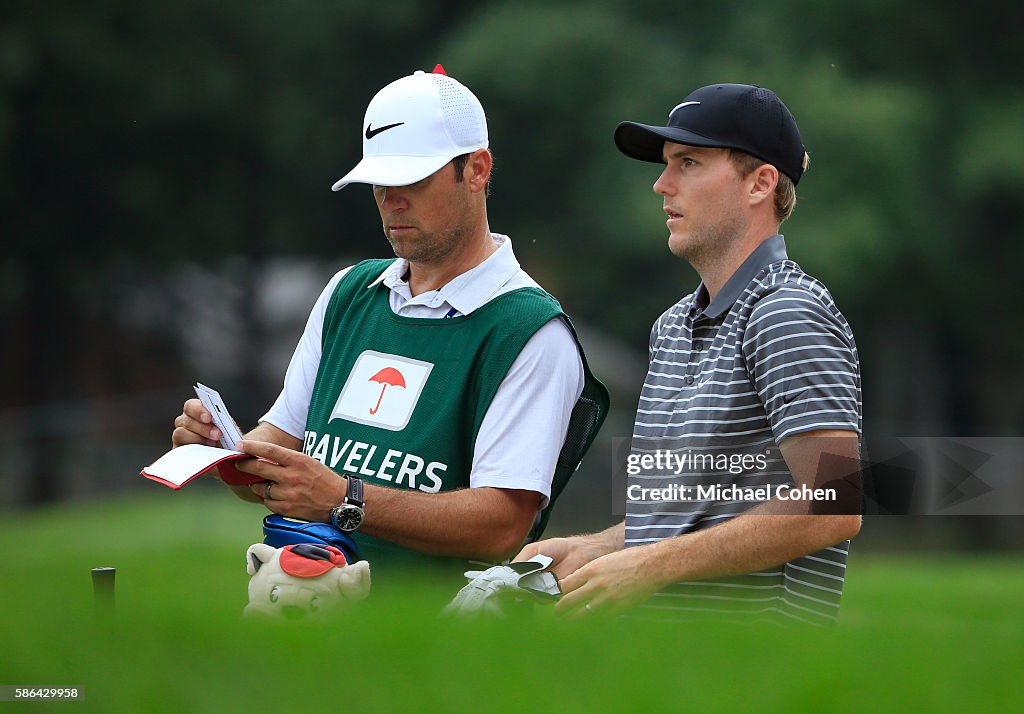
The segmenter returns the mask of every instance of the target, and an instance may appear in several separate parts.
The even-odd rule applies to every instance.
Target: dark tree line
[[[893,433],[1014,435],[1024,423],[1020,310],[1010,270],[1024,258],[1019,195],[1024,187],[1024,143],[1018,139],[1024,92],[1017,76],[1024,48],[1009,31],[1022,11],[1009,4],[863,0],[836,6],[802,0],[766,4],[652,1],[439,3],[412,2],[148,3],[102,1],[10,3],[0,13],[0,187],[4,248],[0,261],[0,296],[5,342],[0,354],[3,403],[9,409],[139,390],[179,388],[188,381],[189,366],[169,332],[133,330],[112,318],[132,276],[165,276],[190,261],[214,266],[239,259],[245,332],[259,345],[267,328],[254,306],[261,267],[274,255],[309,256],[329,261],[387,254],[368,192],[355,187],[334,195],[328,188],[359,157],[359,126],[367,100],[380,85],[439,61],[477,92],[489,112],[496,163],[490,225],[512,236],[521,262],[575,314],[641,354],[652,319],[696,284],[695,274],[667,253],[659,199],[650,191],[657,169],[622,158],[611,143],[612,128],[624,118],[658,123],[691,88],[717,81],[751,82],[774,88],[796,114],[812,157],[795,215],[784,228],[791,252],[807,271],[825,278],[857,333],[862,354],[868,428]],[[34,461],[12,476],[32,483],[30,501],[53,500],[63,488],[46,454],[60,447],[59,438],[31,420],[20,421],[23,438],[36,441]],[[239,386],[267,395],[272,390],[254,359],[241,373]]]

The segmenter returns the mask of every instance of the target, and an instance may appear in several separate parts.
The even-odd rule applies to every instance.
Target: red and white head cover
[[[344,567],[348,565],[347,561],[341,550],[333,546],[321,546],[309,543],[303,543],[286,546],[281,550],[279,562],[282,571],[291,576],[303,578],[311,578],[323,575],[335,567]]]

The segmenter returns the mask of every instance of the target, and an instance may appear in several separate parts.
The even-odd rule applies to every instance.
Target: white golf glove
[[[483,571],[469,571],[464,574],[470,581],[443,610],[443,615],[478,616],[483,613],[502,617],[507,615],[506,609],[510,603],[526,600],[554,601],[561,593],[556,576],[547,569],[553,561],[550,557],[540,554],[527,561],[495,566]]]

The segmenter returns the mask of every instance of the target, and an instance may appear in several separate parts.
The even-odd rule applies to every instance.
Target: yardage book
[[[194,388],[197,395],[212,417],[213,423],[221,431],[220,448],[196,444],[185,445],[171,450],[152,464],[142,469],[141,475],[176,490],[203,473],[217,466],[222,480],[229,485],[245,485],[260,482],[260,478],[240,472],[233,465],[234,461],[252,456],[234,449],[243,438],[218,391],[198,382]]]
[[[173,449],[165,454],[152,464],[142,469],[140,473],[145,477],[177,490],[203,473],[217,467],[224,482],[230,485],[244,485],[261,482],[261,478],[238,471],[232,462],[245,458],[255,458],[243,452],[196,444],[189,444]]]

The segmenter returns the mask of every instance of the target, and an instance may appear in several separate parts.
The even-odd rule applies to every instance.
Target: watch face
[[[363,510],[350,504],[344,504],[338,508],[336,518],[338,528],[343,531],[348,532],[356,530],[361,524],[363,519]]]

